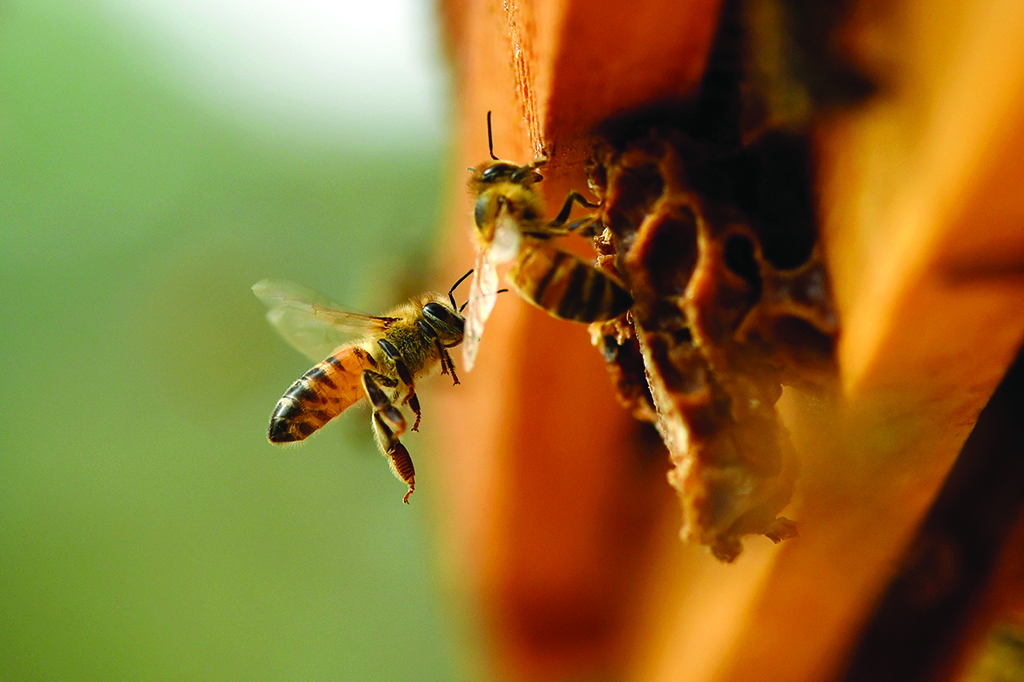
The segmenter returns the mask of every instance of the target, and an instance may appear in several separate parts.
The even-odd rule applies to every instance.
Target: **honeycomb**
[[[814,204],[810,194],[808,146],[798,138],[773,133],[739,151],[725,153],[671,128],[655,128],[629,141],[600,141],[588,169],[592,189],[602,200],[600,215],[604,229],[594,237],[600,265],[624,280],[636,301],[627,315],[591,328],[592,338],[604,354],[620,399],[638,419],[654,422],[669,450],[672,466],[667,478],[678,494],[683,512],[682,539],[706,545],[716,558],[729,563],[741,553],[743,535],[762,534],[777,542],[796,535],[796,524],[778,514],[790,499],[798,470],[797,455],[775,409],[783,384],[820,391],[834,374],[833,350],[838,330],[827,276],[815,239]]]

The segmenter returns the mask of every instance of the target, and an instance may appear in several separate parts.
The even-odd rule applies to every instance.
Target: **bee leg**
[[[403,404],[408,404],[416,416],[415,423],[412,430],[417,431],[421,418],[421,412],[418,400],[415,393],[413,378],[399,352],[395,346],[389,341],[385,339],[379,339],[378,344],[381,348],[395,364],[396,372],[402,382],[408,387],[408,391],[403,401]],[[421,321],[421,330],[425,327],[430,327],[425,322]],[[431,332],[436,339],[436,335],[431,328]]]
[[[444,366],[446,362],[451,375],[453,379],[453,385],[459,385],[460,382],[456,374],[454,364],[451,357],[446,348],[442,347],[439,343],[439,348],[442,360],[442,373],[444,373]]]
[[[397,381],[368,369],[363,371],[362,377],[364,388],[374,410],[375,417],[382,421],[386,420],[389,426],[389,432],[399,435],[405,431],[407,423],[404,416],[394,405],[391,400],[378,384],[381,383],[389,387],[397,387]]]
[[[398,380],[370,369],[364,369],[364,375],[369,374],[372,378],[375,384],[389,388],[394,388],[398,386]]]
[[[408,386],[412,387],[413,381],[411,374],[399,351],[391,342],[386,339],[379,339],[378,344],[384,352],[394,363],[399,379]]]
[[[568,220],[574,202],[588,208],[598,208],[600,204],[591,203],[576,191],[570,191],[560,211],[554,220],[547,224],[547,228],[562,228]],[[579,227],[581,223],[591,218],[590,215],[581,221],[577,221],[563,231],[569,232]],[[595,217],[590,221],[591,223],[597,218]]]
[[[445,357],[444,349],[441,344],[439,339],[434,329],[424,320],[417,320],[418,326],[422,334],[427,338],[433,340],[435,345],[439,352],[441,360],[441,371],[442,375],[448,374],[448,365],[450,365],[450,358]],[[451,291],[448,296],[452,296]]]
[[[415,473],[413,463],[407,449],[400,441],[397,436],[384,421],[378,413],[374,413],[372,424],[375,436],[380,449],[388,459],[391,470],[395,476],[407,484],[408,490],[402,501],[407,504],[415,488]]]
[[[443,346],[442,346],[438,340],[435,344],[437,346],[439,353],[441,365],[441,374],[444,375],[450,374],[449,373],[450,358],[446,358],[446,352]]]
[[[408,405],[415,415],[415,421],[412,430],[417,432],[421,419],[421,410],[417,395],[415,392],[414,388],[410,383],[408,392],[402,403]]]
[[[435,338],[435,347],[437,348],[440,360],[441,368],[441,374],[446,375],[450,373],[454,381],[453,385],[457,385],[460,383],[455,373],[454,365],[450,355],[447,351],[445,346],[441,344],[440,340]]]
[[[579,234],[585,237],[592,237],[596,235],[598,227],[603,228],[599,215],[595,213],[584,217],[572,223],[566,227],[566,232]]]
[[[454,381],[453,385],[457,385],[460,383],[456,375],[454,365],[450,355],[442,344],[433,328],[423,320],[419,320],[418,323],[420,330],[427,338],[433,339],[440,356],[441,371],[442,375],[451,374]],[[467,275],[464,275],[462,279],[472,273],[472,269]],[[452,299],[453,303],[454,308],[454,299]],[[458,281],[455,286],[458,286]],[[449,295],[451,298],[451,291]]]
[[[414,392],[411,392],[405,401],[413,412],[416,418],[411,430],[413,431],[417,431],[421,420],[421,409],[419,404],[418,397]]]

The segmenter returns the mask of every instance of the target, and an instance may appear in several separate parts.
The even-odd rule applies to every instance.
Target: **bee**
[[[354,404],[367,397],[372,408],[371,424],[379,450],[388,458],[392,472],[409,487],[402,501],[407,503],[415,488],[415,472],[411,457],[399,438],[408,428],[401,407],[407,405],[416,418],[411,430],[418,431],[422,412],[415,390],[416,381],[439,371],[451,375],[454,385],[460,384],[448,349],[463,342],[464,319],[455,301],[454,290],[470,275],[469,271],[452,286],[447,295],[429,292],[376,317],[344,311],[321,295],[291,282],[264,280],[253,286],[254,294],[269,308],[267,319],[290,344],[313,359],[325,358],[292,384],[278,402],[271,416],[268,434],[271,443],[288,443],[303,440]],[[363,338],[343,343],[350,334],[360,334]]]
[[[613,319],[630,308],[633,300],[620,281],[572,253],[551,244],[551,238],[591,230],[599,221],[596,212],[567,225],[574,203],[589,208],[599,208],[577,192],[571,190],[554,220],[546,221],[544,201],[536,186],[543,178],[539,171],[548,161],[541,157],[526,165],[500,160],[494,155],[490,112],[488,112],[488,136],[490,159],[477,169],[470,168],[469,190],[477,197],[474,214],[477,255],[468,301],[463,358],[466,371],[472,370],[484,326],[493,309],[498,283],[496,266],[515,260],[507,276],[510,285],[525,300],[558,318],[585,323]]]

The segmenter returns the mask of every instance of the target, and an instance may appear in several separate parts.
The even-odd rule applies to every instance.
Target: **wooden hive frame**
[[[489,662],[500,679],[765,680],[827,681],[840,674],[980,413],[1014,357],[1024,336],[1024,29],[1024,8],[1013,0],[908,0],[882,10],[870,2],[855,6],[845,26],[848,43],[868,69],[887,75],[882,92],[861,108],[814,123],[820,229],[842,329],[837,351],[839,388],[833,401],[787,391],[778,405],[800,455],[803,470],[787,515],[800,521],[800,538],[777,546],[754,540],[735,565],[721,566],[699,548],[679,545],[674,529],[679,514],[664,478],[666,463],[636,457],[643,434],[614,400],[599,355],[590,346],[584,329],[548,318],[508,296],[498,302],[476,368],[461,390],[439,398],[460,436],[445,443],[445,459],[429,464],[439,482],[446,552],[490,644]],[[543,185],[553,205],[571,189],[584,189],[594,126],[636,107],[685,101],[697,88],[716,32],[719,4],[710,0],[477,2],[451,0],[441,5],[457,87],[457,131],[446,260],[454,277],[473,259],[468,233],[472,210],[464,169],[486,158],[485,113],[493,110],[496,155],[524,163],[544,152],[551,157]],[[1021,584],[1007,577],[1003,593],[1021,594]],[[997,598],[988,618],[1004,614]]]

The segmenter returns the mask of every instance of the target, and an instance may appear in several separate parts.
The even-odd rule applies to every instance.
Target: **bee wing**
[[[484,250],[477,252],[476,264],[471,281],[465,316],[465,329],[462,347],[464,371],[469,372],[473,367],[484,326],[494,307],[498,288],[498,275],[495,267]]]
[[[321,294],[291,282],[280,280],[262,280],[252,287],[254,294],[268,307],[267,318],[270,323],[293,347],[315,360],[320,360],[329,355],[339,346],[351,341],[351,335],[365,335],[383,330],[389,325],[393,318],[371,316],[339,310],[339,306]]]
[[[523,236],[519,226],[515,219],[506,208],[499,213],[496,222],[494,236],[488,250],[488,258],[493,264],[498,265],[509,262],[517,256],[521,249]]]

